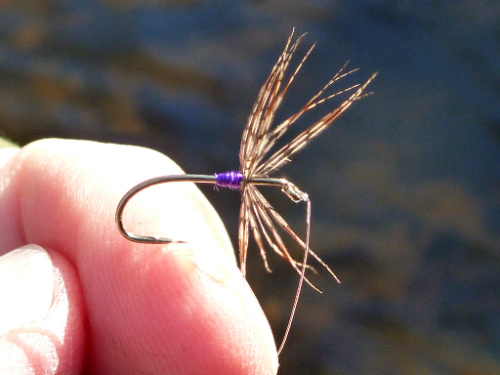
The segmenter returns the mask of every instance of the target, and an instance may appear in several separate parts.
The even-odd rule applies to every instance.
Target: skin
[[[166,184],[139,194],[125,209],[125,224],[130,230],[143,234],[148,231],[189,242],[166,245],[137,244],[124,239],[117,230],[114,217],[117,203],[126,191],[143,180],[162,175],[184,173],[164,155],[144,148],[68,140],[42,140],[21,148],[0,150],[0,255],[27,244],[37,244],[47,251],[52,262],[54,299],[48,310],[40,311],[36,319],[12,327],[0,336],[0,372],[13,374],[36,373],[62,373],[123,374],[143,373],[154,374],[274,374],[277,370],[277,354],[269,325],[253,293],[237,268],[229,239],[217,215],[198,190],[189,184]]]

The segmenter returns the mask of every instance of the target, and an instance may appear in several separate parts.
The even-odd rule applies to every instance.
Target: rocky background
[[[481,0],[450,1],[300,0],[275,1],[201,0],[6,1],[0,1],[0,134],[22,144],[44,137],[80,138],[144,145],[166,153],[190,173],[211,173],[238,168],[239,137],[258,92],[294,25],[298,34],[309,32],[298,53],[317,41],[317,46],[291,90],[280,114],[283,118],[294,112],[348,60],[361,71],[336,87],[340,90],[354,80],[362,82],[374,71],[381,72],[370,88],[375,94],[357,103],[331,128],[280,172],[310,194],[313,202],[313,247],[343,280],[339,286],[323,272],[313,279],[324,292],[321,296],[306,286],[287,346],[281,357],[280,374],[500,374],[500,2]],[[298,279],[286,264],[271,257],[272,275],[266,273],[256,250],[248,267],[249,279],[271,322],[279,342],[284,329]],[[236,246],[239,197],[235,192],[204,190],[223,218]],[[269,191],[274,204],[302,234],[304,209]],[[297,131],[336,103],[330,103],[295,127]]]

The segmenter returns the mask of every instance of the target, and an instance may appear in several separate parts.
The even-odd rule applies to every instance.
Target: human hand
[[[269,325],[250,288],[237,269],[232,248],[219,218],[198,190],[189,184],[168,184],[149,189],[133,199],[125,209],[125,225],[135,233],[156,233],[181,240],[188,240],[187,244],[147,245],[130,242],[120,235],[114,221],[115,210],[119,200],[128,189],[145,179],[162,175],[183,173],[176,165],[163,155],[143,148],[79,141],[43,140],[19,149],[0,149],[0,254],[5,254],[0,261],[0,373],[23,374],[29,372],[87,373],[210,374],[274,374],[277,369],[277,355]]]

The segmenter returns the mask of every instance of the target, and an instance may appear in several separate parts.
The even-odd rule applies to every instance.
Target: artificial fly
[[[317,290],[305,276],[309,254],[317,260],[331,275],[336,281],[340,282],[336,275],[324,261],[310,248],[311,202],[308,195],[292,183],[284,178],[273,178],[269,176],[290,161],[291,156],[298,152],[328,127],[356,101],[367,95],[364,91],[377,74],[375,73],[363,84],[358,84],[330,95],[324,95],[325,91],[336,82],[357,70],[345,71],[347,64],[315,95],[297,112],[272,129],[272,125],[275,115],[294,79],[315,46],[310,47],[289,78],[285,81],[285,75],[293,55],[305,34],[293,41],[293,30],[282,53],[260,91],[243,132],[239,153],[240,171],[233,171],[212,175],[173,175],[157,177],[140,183],[127,192],[118,204],[115,218],[119,230],[124,237],[135,242],[154,244],[178,243],[183,241],[160,237],[136,235],[128,231],[123,224],[123,211],[128,201],[139,192],[154,185],[171,182],[182,182],[207,183],[240,191],[242,195],[239,219],[238,239],[240,268],[244,277],[246,273],[246,262],[250,228],[260,251],[266,269],[270,271],[267,260],[264,243],[270,246],[278,255],[287,260],[300,276],[288,323],[277,354],[282,351],[290,330],[304,280]],[[259,185],[274,186],[279,187],[293,202],[306,202],[306,237],[304,241],[295,233],[285,220],[271,205],[258,189]],[[350,96],[336,108],[311,125],[269,157],[264,159],[273,146],[302,115],[319,105],[345,92],[351,92]],[[288,251],[278,231],[277,226],[289,234],[305,251],[302,261],[295,260]]]

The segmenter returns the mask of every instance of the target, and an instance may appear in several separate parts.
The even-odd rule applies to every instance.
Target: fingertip
[[[194,264],[194,269],[204,287],[205,293],[211,302],[206,301],[205,305],[212,306],[218,304],[215,308],[220,316],[220,321],[224,323],[223,329],[233,335],[224,335],[232,342],[232,346],[239,354],[242,360],[256,365],[256,369],[267,369],[261,373],[275,373],[278,366],[277,351],[270,325],[252,289],[238,267],[233,262],[229,262],[222,257],[216,258],[210,255],[217,253],[203,247],[195,247],[192,252],[192,260]]]
[[[270,325],[252,289],[238,267],[234,263],[223,257],[213,257],[216,251],[198,244],[191,249],[189,261],[194,265],[190,267],[200,286],[200,292],[205,300],[201,305],[208,309],[214,309],[208,314],[216,316],[216,320],[221,322],[220,330],[225,333],[220,336],[227,338],[227,343],[221,342],[222,346],[227,345],[232,347],[241,361],[256,364],[258,369],[266,368],[265,373],[270,373],[270,369],[277,369],[278,364],[276,347]]]

